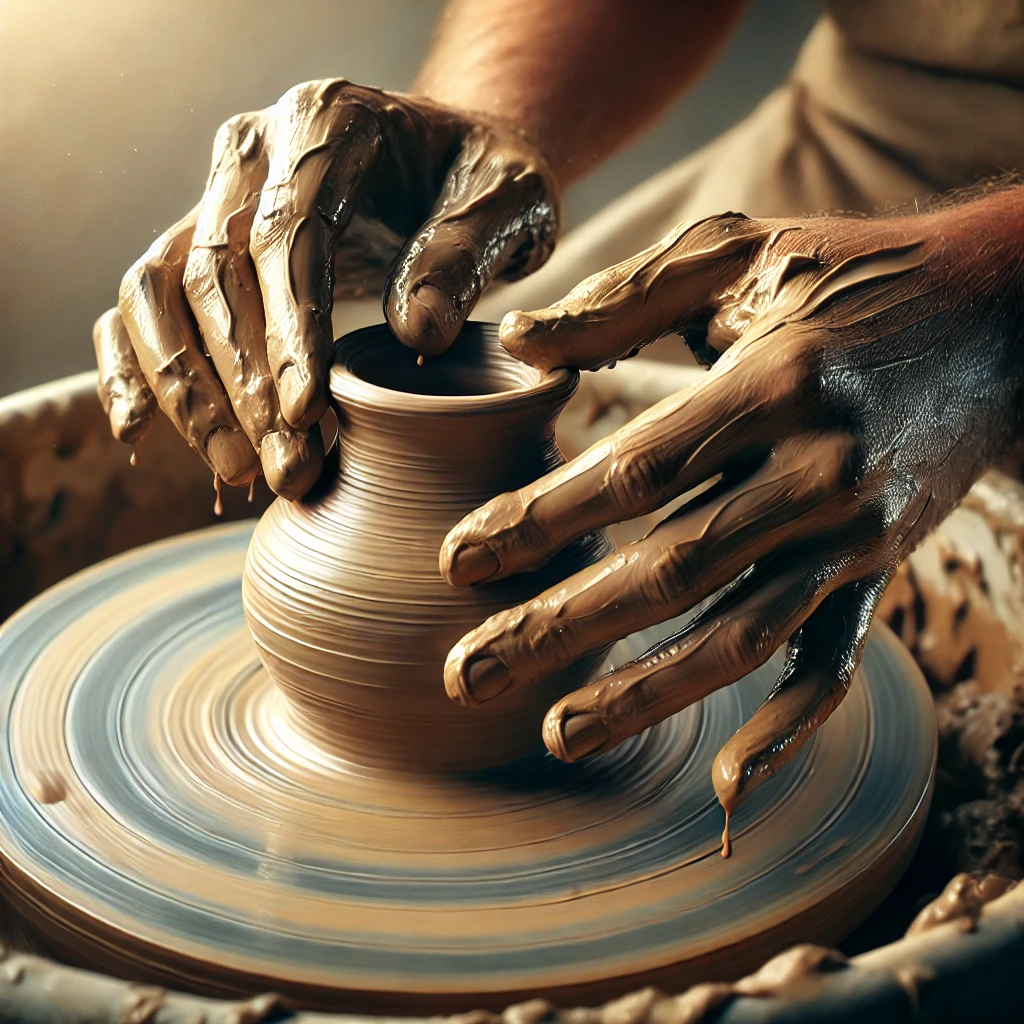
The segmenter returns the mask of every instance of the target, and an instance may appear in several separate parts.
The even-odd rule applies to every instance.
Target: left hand
[[[1022,432],[1024,191],[1012,190],[974,203],[914,217],[754,220],[728,213],[680,229],[652,248],[585,281],[553,308],[506,316],[500,337],[507,350],[534,366],[596,368],[628,356],[659,337],[677,331],[712,369],[700,384],[659,403],[573,461],[518,492],[499,496],[461,521],[445,539],[441,572],[457,586],[536,569],[573,538],[588,531],[653,512],[693,488],[706,487],[644,537],[521,606],[491,617],[452,648],[444,679],[451,698],[469,706],[532,683],[594,649],[671,618],[721,591],[683,630],[643,656],[558,701],[546,716],[543,735],[549,750],[565,762],[608,749],[752,671],[788,642],[787,664],[769,698],[718,754],[712,779],[727,812],[791,759],[846,695],[877,603],[899,561],[957,504],[975,479]]]
[[[395,338],[424,354],[439,354],[448,348],[491,279],[511,280],[533,271],[548,258],[558,233],[559,186],[541,151],[512,123],[440,105],[424,97],[398,94],[330,78],[291,87],[272,107],[231,117],[217,133],[208,185],[197,207],[155,240],[122,279],[118,305],[97,320],[93,335],[100,375],[98,391],[115,437],[133,444],[143,437],[160,409],[217,475],[229,484],[248,484],[261,469],[273,491],[292,500],[303,496],[319,477],[324,459],[318,423],[327,411],[334,344],[332,302],[379,293]]]

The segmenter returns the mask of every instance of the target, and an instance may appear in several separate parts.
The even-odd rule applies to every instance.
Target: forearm
[[[723,0],[713,3],[690,0],[667,3],[656,0],[451,0],[441,19],[434,45],[412,90],[451,106],[506,118],[521,127],[544,152],[563,187],[576,180],[655,120],[668,104],[701,74],[730,32],[747,0]]]

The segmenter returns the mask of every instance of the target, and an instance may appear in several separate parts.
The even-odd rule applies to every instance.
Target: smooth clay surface
[[[675,991],[692,981],[739,976],[794,941],[833,942],[870,911],[898,877],[913,849],[929,800],[934,727],[930,696],[908,656],[884,628],[873,633],[850,696],[783,775],[757,793],[735,816],[733,858],[720,858],[721,812],[708,774],[720,744],[755,710],[776,677],[775,663],[590,763],[568,766],[540,754],[502,768],[438,774],[360,767],[313,742],[283,709],[286,699],[262,669],[243,614],[239,584],[250,526],[222,526],[143,548],[74,576],[28,605],[0,630],[0,720],[11,744],[0,749],[0,846],[10,907],[31,923],[34,945],[73,962],[126,976],[210,993],[277,991],[310,1005],[395,1012],[496,1008],[542,993],[564,1004],[593,1003],[652,981]],[[619,664],[663,635],[634,637],[610,655]]]

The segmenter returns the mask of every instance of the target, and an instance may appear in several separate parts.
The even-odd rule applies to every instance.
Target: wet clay
[[[908,936],[919,935],[946,923],[955,922],[965,931],[973,930],[983,907],[1015,887],[1016,883],[996,875],[975,876],[960,874],[952,879],[941,894],[918,914],[907,931]]]
[[[1024,485],[994,472],[977,483],[960,509],[941,524],[927,542],[902,564],[880,605],[879,616],[889,623],[912,652],[934,691],[940,743],[936,794],[921,874],[934,894],[952,873],[997,874],[1016,880],[1024,876],[1024,631]]]
[[[452,523],[496,490],[530,480],[556,461],[551,421],[574,384],[571,372],[539,373],[505,357],[483,330],[420,368],[409,351],[399,394],[393,341],[372,330],[341,346],[334,380],[342,442],[319,490],[295,505],[279,501],[250,538],[246,529],[213,530],[146,548],[66,582],[13,619],[0,637],[0,704],[10,717],[12,745],[0,761],[0,848],[10,906],[30,921],[39,948],[131,978],[212,992],[280,991],[308,1005],[389,1011],[503,1006],[529,995],[562,1001],[607,998],[649,981],[675,985],[749,970],[798,936],[833,942],[888,891],[912,853],[930,790],[931,703],[905,652],[886,634],[868,647],[861,684],[838,713],[828,742],[810,744],[783,785],[747,803],[736,816],[737,850],[727,865],[721,860],[718,809],[708,775],[715,751],[763,699],[778,668],[742,680],[589,764],[563,765],[538,751],[542,714],[557,692],[521,689],[522,717],[452,703],[441,686],[446,649],[469,624],[544,587],[543,577],[452,589],[441,579],[436,552]],[[466,677],[477,691],[501,688],[500,672],[488,664]],[[569,572],[604,552],[596,537],[575,549]],[[613,656],[628,664],[661,637],[642,637]],[[62,779],[57,802],[32,780]],[[244,616],[238,587],[245,550]],[[835,787],[811,784],[821,776],[844,781]],[[247,622],[273,675],[263,670]]]

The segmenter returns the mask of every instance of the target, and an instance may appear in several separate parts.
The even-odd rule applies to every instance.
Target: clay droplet
[[[247,500],[249,504],[253,504],[255,495],[256,478],[254,477],[250,484],[248,493]]]
[[[419,354],[416,361],[418,366],[422,367],[425,363],[425,359],[423,355]]]
[[[722,854],[723,859],[728,859],[731,855],[730,815],[728,810],[725,811],[725,822],[722,837]]]
[[[538,998],[507,1007],[501,1015],[502,1024],[540,1024],[553,1016],[555,1012],[554,1006],[548,1000]]]
[[[220,517],[223,515],[222,487],[222,482],[219,473],[214,472],[214,479],[215,501],[213,509],[215,516]]]
[[[133,468],[137,467],[138,463],[137,454],[137,448],[133,444],[132,452],[130,458],[130,464]]]
[[[36,771],[29,772],[24,779],[25,789],[36,802],[46,805],[58,803],[66,798],[66,787],[63,779],[58,772],[48,769],[41,769]]]

